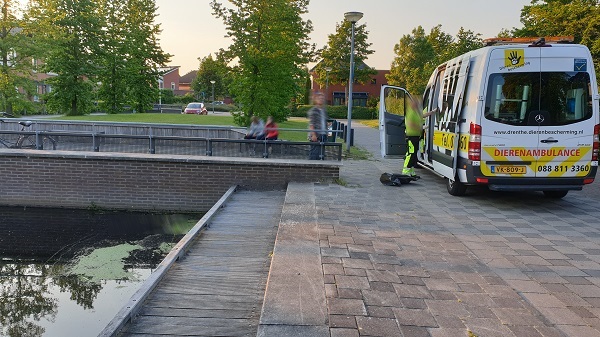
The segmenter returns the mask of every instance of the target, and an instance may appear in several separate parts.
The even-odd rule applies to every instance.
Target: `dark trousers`
[[[309,155],[309,160],[324,160],[325,158],[325,154],[324,147],[321,146],[317,143],[322,142],[326,142],[327,138],[327,135],[320,135],[315,143],[314,141],[315,145],[311,145]],[[322,158],[321,156],[321,150],[323,148]]]
[[[411,168],[415,167],[417,160],[417,151],[420,139],[420,137],[418,136],[408,136],[406,137],[407,141],[407,150],[405,158],[405,168]]]

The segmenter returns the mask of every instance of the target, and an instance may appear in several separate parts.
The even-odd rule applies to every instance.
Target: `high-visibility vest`
[[[422,127],[424,120],[422,116],[419,112],[414,110],[413,108],[409,106],[406,111],[405,118],[406,131],[406,136],[421,136],[422,131]],[[409,123],[410,120],[413,123]]]

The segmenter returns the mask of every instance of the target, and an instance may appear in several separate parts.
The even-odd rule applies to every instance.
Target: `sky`
[[[440,23],[445,33],[455,36],[461,27],[481,34],[482,38],[494,37],[503,28],[510,29],[520,26],[520,14],[523,7],[530,4],[531,0],[421,0],[417,1],[397,0],[311,0],[306,18],[312,21],[314,30],[310,35],[310,40],[320,48],[327,44],[329,34],[335,33],[336,23],[343,21],[345,12],[357,11],[365,14],[358,24],[365,24],[368,32],[368,41],[372,44],[371,49],[375,51],[366,61],[368,65],[379,70],[389,69],[394,57],[393,49],[402,36],[410,34],[415,27],[422,26],[428,34],[429,30]],[[199,59],[217,51],[221,48],[227,49],[231,41],[225,37],[226,31],[222,20],[213,16],[209,0],[155,0],[158,7],[156,22],[161,25],[160,43],[164,51],[172,55],[170,66],[180,66],[180,75],[199,68]],[[221,0],[222,4],[228,0]]]

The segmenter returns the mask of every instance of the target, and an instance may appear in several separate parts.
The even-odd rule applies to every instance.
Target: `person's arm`
[[[424,118],[429,116],[435,114],[439,113],[440,111],[439,107],[437,107],[433,110],[429,111],[423,113],[423,116]]]
[[[265,126],[264,122],[260,121],[257,127],[256,134],[258,136],[263,135],[265,132]]]
[[[256,131],[256,125],[253,123],[252,123],[249,128],[247,132],[247,135],[250,136],[254,136]]]

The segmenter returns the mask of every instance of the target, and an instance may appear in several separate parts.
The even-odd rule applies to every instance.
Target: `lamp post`
[[[327,67],[325,68],[326,72],[326,105],[328,105],[329,99],[328,101],[329,95],[328,87],[329,83],[328,79],[329,73],[330,72],[332,71],[332,67]]]
[[[214,86],[215,82],[216,81],[212,80],[210,82],[212,85],[212,106],[213,114],[215,114],[214,99]]]
[[[161,76],[159,76],[158,80],[159,98],[159,109],[163,110],[161,108],[162,102],[162,97],[161,92],[163,85],[163,77]]]
[[[355,24],[362,18],[363,14],[362,12],[348,12],[344,14],[345,19],[351,23],[351,46],[350,63],[349,86],[348,102],[347,131],[347,137],[346,141],[347,151],[348,155],[350,153],[352,128],[351,130],[352,109],[353,97],[354,68],[354,54],[355,32]]]

